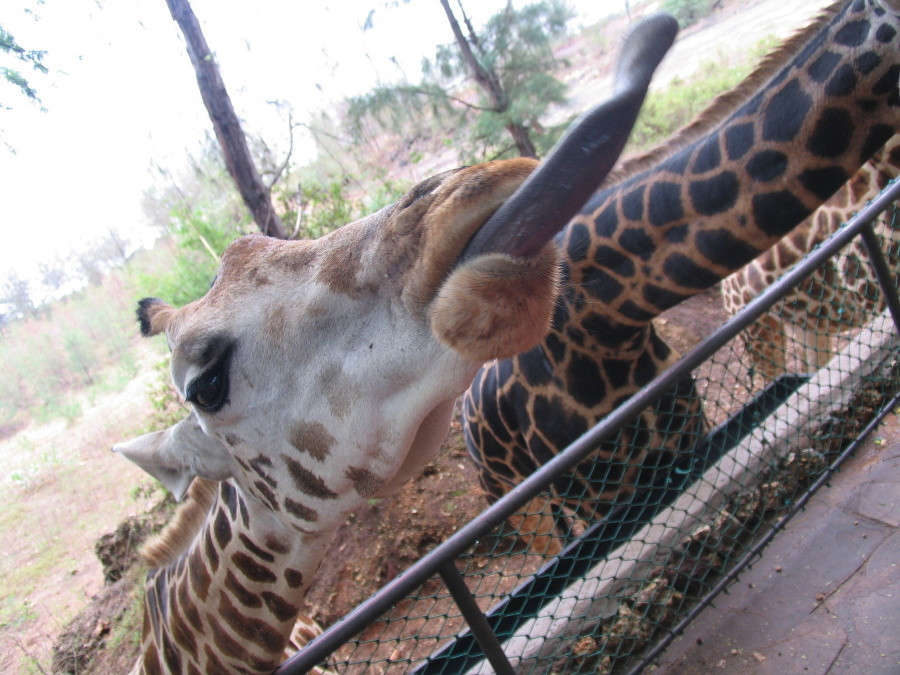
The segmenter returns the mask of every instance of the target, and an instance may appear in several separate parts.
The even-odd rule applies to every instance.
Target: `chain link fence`
[[[894,278],[900,267],[900,221],[892,204],[900,195],[900,185],[893,183],[837,233],[683,359],[505,497],[335,625],[280,668],[277,674],[304,673],[316,665],[335,673],[415,673],[423,675],[475,673],[640,673],[718,593],[725,589],[853,451],[859,442],[897,402],[900,385],[900,303]],[[522,510],[602,442],[617,438],[638,413],[655,403],[689,372],[694,375],[711,431],[688,456],[598,522],[583,521],[571,513],[557,514],[568,526],[562,553],[549,559],[511,546],[506,518]],[[818,372],[789,372],[769,381],[751,365],[738,334],[766,311],[787,311],[784,296],[859,236],[868,252],[853,283],[862,289],[870,315],[860,329],[859,306],[836,306],[849,297],[823,287],[821,300],[834,317],[849,317],[829,349],[833,355]],[[787,364],[800,362],[793,332],[786,328]],[[822,274],[834,285],[849,281]]]

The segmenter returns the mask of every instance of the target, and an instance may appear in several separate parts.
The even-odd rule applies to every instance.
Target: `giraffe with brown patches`
[[[465,396],[465,438],[488,500],[496,501],[678,360],[678,355],[657,335],[652,321],[666,310],[716,283],[772,246],[850,179],[865,162],[898,131],[900,120],[900,0],[840,0],[771,55],[738,88],[714,102],[706,112],[667,143],[622,167],[556,238],[562,256],[563,278],[551,329],[534,349],[484,365]],[[537,551],[554,553],[560,549],[555,510],[564,509],[586,520],[600,519],[616,503],[628,499],[641,486],[652,483],[692,451],[706,427],[693,378],[685,378],[652,410],[645,411],[615,439],[604,443],[511,522]]]
[[[857,238],[813,273],[772,308],[740,334],[751,360],[753,368],[767,379],[774,379],[788,370],[788,335],[799,332],[799,368],[801,372],[813,372],[823,367],[832,356],[832,342],[835,335],[863,326],[866,316],[884,310],[884,302],[879,293],[864,244]],[[900,174],[900,136],[894,136],[836,193],[809,218],[780,242],[744,267],[723,280],[721,290],[724,308],[733,316],[801,259],[807,253],[820,244]],[[883,241],[892,242],[892,260],[897,261],[900,230],[880,218],[872,227]]]
[[[172,352],[172,380],[193,411],[173,428],[115,446],[181,498],[196,478],[217,482],[217,493],[199,530],[176,559],[149,572],[145,587],[142,653],[134,673],[270,673],[282,660],[305,595],[333,534],[349,513],[373,496],[390,494],[431,460],[447,433],[454,404],[483,362],[529,349],[547,332],[559,283],[558,254],[551,239],[606,176],[621,152],[654,72],[678,30],[672,17],[660,15],[640,24],[625,42],[614,96],[577,124],[543,164],[524,159],[490,163],[443,173],[419,184],[397,203],[315,241],[283,241],[248,235],[226,249],[214,285],[203,298],[178,310],[154,298],[141,301],[138,312],[143,335],[165,334]]]
[[[145,543],[140,552],[141,557],[147,566],[154,569],[161,569],[177,563],[201,530],[211,509],[215,507],[219,490],[216,482],[200,478],[195,478],[171,520],[160,532]],[[301,614],[296,617],[283,657],[287,659],[323,632],[321,626],[310,617]],[[310,675],[329,675],[334,672],[321,668],[315,668],[310,671]],[[237,582],[232,575],[229,580],[232,587],[237,588]],[[277,544],[270,542],[266,546],[277,548]]]

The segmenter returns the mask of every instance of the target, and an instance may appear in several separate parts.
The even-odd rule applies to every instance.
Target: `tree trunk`
[[[253,162],[246,140],[215,61],[188,0],[166,0],[170,13],[180,28],[186,40],[188,53],[195,72],[202,99],[210,117],[229,172],[235,182],[242,197],[259,229],[265,234],[279,238],[286,238],[285,230],[272,204],[270,195]]]
[[[521,124],[511,123],[506,127],[513,139],[521,157],[528,157],[537,158],[537,153],[527,128]]]
[[[493,110],[498,113],[504,113],[509,108],[509,99],[496,74],[485,69],[473,53],[470,45],[449,5],[449,0],[439,0],[444,9],[463,58],[477,83],[487,95]],[[510,123],[506,127],[511,135],[520,155],[524,157],[536,157],[536,152],[527,129],[521,124]]]

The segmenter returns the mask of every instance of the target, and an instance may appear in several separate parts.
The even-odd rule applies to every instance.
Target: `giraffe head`
[[[622,149],[655,68],[674,39],[676,28],[670,17],[660,16],[646,23],[628,39],[614,97],[582,120],[538,170],[533,160],[517,159],[458,169],[424,180],[396,203],[315,241],[280,241],[257,235],[240,238],[226,250],[213,286],[204,297],[178,310],[154,298],[140,302],[138,313],[143,335],[165,334],[172,353],[172,375],[176,387],[193,408],[188,418],[166,431],[149,434],[113,448],[146,469],[180,498],[194,477],[233,481],[243,492],[269,506],[274,515],[304,533],[331,531],[360,500],[390,491],[429,461],[446,434],[454,401],[464,391],[482,362],[528,350],[546,334],[558,289],[557,255],[552,238],[608,173]]]
[[[419,184],[396,204],[316,241],[280,241],[254,234],[235,241],[225,252],[215,281],[206,296],[178,310],[154,298],[141,301],[138,312],[143,335],[165,333],[172,353],[172,377],[179,391],[194,409],[190,417],[170,430],[118,447],[127,457],[136,460],[180,496],[195,475],[218,481],[243,474],[254,483],[278,463],[315,473],[333,465],[340,475],[319,475],[333,493],[349,489],[372,495],[390,475],[396,448],[407,450],[418,440],[440,443],[444,431],[432,430],[432,415],[463,392],[479,364],[497,354],[512,354],[537,342],[546,330],[558,283],[555,247],[546,242],[532,258],[516,258],[496,252],[456,264],[463,248],[481,224],[514,192],[536,165],[532,160],[515,160],[448,172]]]

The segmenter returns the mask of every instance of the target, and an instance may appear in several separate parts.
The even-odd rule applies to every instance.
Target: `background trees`
[[[45,74],[49,71],[43,63],[46,51],[28,49],[20,45],[12,34],[0,23],[0,52],[4,57],[5,64],[0,61],[0,82],[6,83],[15,92],[20,94],[33,103],[40,105],[40,100],[36,88],[30,83],[31,72]],[[7,110],[12,107],[3,88],[0,88],[0,110]],[[0,125],[0,139],[2,139],[5,131],[4,127]],[[9,151],[13,151],[13,147],[7,142],[3,140]],[[21,68],[25,68],[27,75],[22,72]]]
[[[517,9],[510,3],[477,31],[460,3],[458,13],[450,7],[449,0],[439,0],[445,11],[454,41],[437,47],[434,57],[423,62],[421,83],[377,87],[370,92],[350,100],[347,114],[351,130],[358,137],[364,136],[367,122],[375,122],[378,128],[391,131],[407,130],[404,125],[423,130],[431,124],[458,130],[454,140],[458,145],[460,161],[467,162],[511,156],[541,156],[553,145],[562,127],[545,128],[541,120],[549,108],[564,101],[564,85],[552,75],[564,63],[552,53],[554,42],[564,35],[573,12],[562,0],[545,0]]]
[[[27,49],[19,45],[13,35],[0,24],[0,51],[11,56],[14,61],[30,70],[46,74],[48,71],[42,62],[46,53],[45,51]],[[0,66],[0,76],[28,99],[36,102],[40,101],[36,89],[29,83],[29,79],[19,69],[8,66]],[[8,104],[0,99],[0,108],[9,108]]]
[[[166,0],[170,12],[185,37],[189,57],[195,72],[200,93],[213,125],[227,168],[261,233],[284,239],[286,234],[280,218],[273,206],[270,194],[271,185],[267,186],[263,183],[252,157],[244,134],[219,71],[214,55],[207,44],[196,16],[187,0]]]

